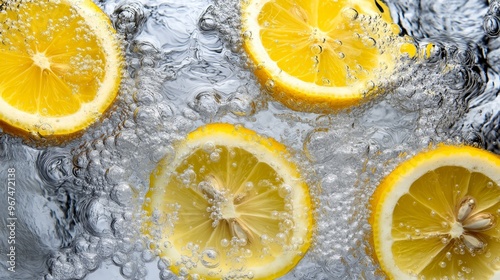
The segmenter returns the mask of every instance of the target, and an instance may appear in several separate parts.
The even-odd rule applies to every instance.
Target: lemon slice
[[[398,37],[400,29],[391,19],[388,7],[383,2],[376,0],[364,0],[360,1],[342,0],[335,1],[309,0],[294,1],[286,0],[244,0],[241,5],[242,17],[243,46],[251,60],[255,65],[255,73],[259,80],[271,93],[274,97],[290,108],[301,111],[325,112],[357,104],[366,95],[374,91],[380,78],[391,73],[395,66],[396,60],[400,58],[400,48],[413,56],[416,52],[416,47],[408,42],[409,38]]]
[[[146,196],[145,212],[154,217],[156,222],[147,222],[143,228],[145,233],[158,241],[160,254],[170,262],[172,270],[182,276],[191,275],[195,280],[198,276],[204,279],[274,279],[284,274],[296,265],[310,247],[313,226],[312,205],[307,185],[301,177],[296,166],[288,159],[289,155],[284,146],[272,139],[264,137],[244,127],[227,124],[210,124],[191,132],[184,141],[177,146],[175,158],[165,158],[151,175],[150,189]]]
[[[55,136],[72,134],[84,129],[96,121],[115,99],[120,83],[123,59],[120,44],[107,16],[90,0],[47,0],[33,1],[11,0],[2,2],[0,9],[0,107],[0,123],[4,129],[17,133],[39,136]]]
[[[383,270],[393,279],[490,279],[499,277],[500,261],[500,227],[498,221],[500,213],[500,157],[486,151],[466,146],[443,146],[421,153],[397,167],[392,173],[385,178],[375,192],[372,201],[372,216],[370,221],[373,228],[373,239],[376,256]]]

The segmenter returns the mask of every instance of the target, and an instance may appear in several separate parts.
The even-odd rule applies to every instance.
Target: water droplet
[[[442,268],[445,268],[447,264],[445,263],[447,262],[441,261],[443,262],[439,262],[439,266]]]
[[[53,134],[54,132],[51,125],[47,123],[43,123],[38,126],[38,128],[39,134],[43,136],[49,136]]]
[[[156,257],[152,250],[144,250],[141,255],[141,259],[145,262],[147,263],[153,261],[155,258]]]
[[[113,185],[118,183],[126,177],[126,173],[124,169],[117,165],[112,165],[111,167],[107,169],[105,173],[105,177],[108,183]]]
[[[271,212],[271,218],[274,219],[278,219],[279,217],[279,212],[275,210]]]
[[[123,276],[129,279],[134,277],[136,270],[136,266],[134,262],[129,262],[127,263],[121,267],[120,271]]]
[[[101,257],[106,258],[112,255],[115,251],[116,246],[116,242],[114,239],[108,238],[101,238],[98,243],[97,247],[97,251]]]

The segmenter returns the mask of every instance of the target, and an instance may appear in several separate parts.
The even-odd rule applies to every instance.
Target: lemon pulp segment
[[[168,247],[161,250],[161,255],[169,259],[173,270],[182,275],[186,273],[209,279],[219,279],[225,277],[235,277],[239,279],[269,279],[278,277],[291,269],[303,256],[310,245],[312,232],[312,208],[307,186],[299,174],[295,165],[287,159],[288,155],[284,146],[272,139],[263,137],[248,129],[227,124],[210,124],[189,134],[186,141],[178,147],[175,159],[169,163],[165,162],[158,167],[151,176],[151,188],[147,195],[148,202],[145,207],[147,213],[157,212],[161,216],[160,229],[156,231],[154,223],[147,223],[144,230],[161,244],[168,243]]]
[[[122,56],[119,43],[106,15],[91,0],[63,1],[44,0],[38,1],[27,1],[14,0],[4,2],[0,16],[0,55],[2,59],[0,65],[0,120],[15,129],[43,135],[60,135],[73,133],[86,127],[95,121],[114,100],[120,84]]]
[[[346,0],[332,1],[308,0],[250,0],[242,2],[242,28],[245,49],[256,68],[255,72],[260,81],[270,90],[274,97],[293,109],[308,111],[321,111],[356,104],[359,100],[376,86],[377,80],[385,74],[391,73],[402,45],[407,43],[408,38],[398,37],[399,27],[393,23],[387,6],[382,1],[350,1]]]
[[[500,227],[498,223],[500,212],[500,159],[497,155],[475,148],[464,146],[441,146],[434,150],[422,153],[399,166],[386,178],[376,190],[372,203],[373,213],[371,221],[373,229],[376,256],[385,272],[393,279],[409,279],[413,277],[432,279],[491,279],[500,267]]]

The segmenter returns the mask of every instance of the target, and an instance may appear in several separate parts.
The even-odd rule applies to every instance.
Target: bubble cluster
[[[483,22],[483,26],[484,30],[488,36],[493,38],[497,37],[500,33],[500,3],[497,1],[491,1],[487,12],[484,17]]]

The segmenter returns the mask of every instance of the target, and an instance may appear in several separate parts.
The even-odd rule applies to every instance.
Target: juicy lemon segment
[[[184,141],[177,146],[175,158],[165,158],[151,175],[151,183],[144,208],[147,213],[156,217],[155,221],[145,223],[143,231],[161,244],[168,244],[167,248],[160,248],[162,256],[170,261],[172,270],[181,275],[199,276],[204,279],[234,278],[239,279],[274,279],[289,271],[304,255],[310,246],[313,226],[312,206],[307,185],[301,177],[296,166],[288,159],[289,155],[283,145],[270,138],[263,137],[243,127],[226,124],[210,124],[191,132]]]
[[[466,146],[443,146],[421,153],[399,166],[383,180],[373,195],[371,223],[373,228],[373,238],[376,256],[383,270],[393,279],[489,279],[499,276],[500,264],[500,227],[499,223],[500,209],[500,157],[486,151]]]
[[[378,0],[351,1],[347,0],[331,1],[309,0],[242,0],[242,29],[244,40],[244,48],[255,65],[255,74],[263,85],[272,93],[274,97],[292,109],[307,111],[326,111],[356,104],[377,86],[377,81],[385,74],[390,74],[402,50],[408,49],[408,38],[398,37],[400,28],[393,23],[387,6]]]
[[[7,124],[10,128],[44,136],[71,134],[83,129],[95,121],[105,111],[115,98],[120,84],[122,57],[119,42],[106,15],[90,0],[70,1],[66,0],[58,1],[51,0],[33,1],[12,0],[4,3],[0,15],[0,55],[2,59],[0,65],[0,121]]]

